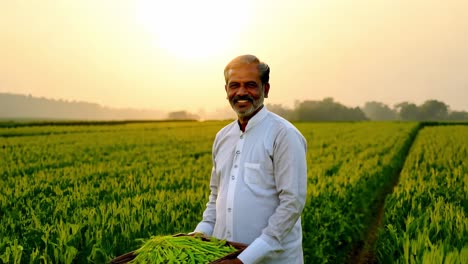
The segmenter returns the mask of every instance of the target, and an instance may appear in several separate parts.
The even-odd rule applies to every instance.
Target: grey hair
[[[248,54],[246,55],[242,55],[235,58],[229,62],[226,66],[224,70],[224,75],[226,83],[228,82],[229,74],[229,70],[233,68],[238,65],[251,64],[253,63],[258,64],[258,68],[260,77],[262,84],[265,84],[269,82],[269,76],[270,70],[269,66],[265,63],[259,60],[256,56]]]

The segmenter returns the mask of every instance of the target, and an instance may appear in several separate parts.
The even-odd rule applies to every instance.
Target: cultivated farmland
[[[388,198],[385,205],[385,228],[381,230],[377,247],[380,263],[468,263],[468,198],[468,126],[444,126],[442,127],[426,127],[421,130],[407,159],[400,178],[399,184]]]
[[[211,165],[211,145],[216,132],[228,122],[156,122],[152,123],[80,124],[12,127],[0,129],[0,263],[104,263],[117,256],[140,247],[140,238],[146,239],[153,235],[165,235],[192,231],[200,219],[208,196]],[[356,250],[361,249],[367,239],[369,226],[375,221],[379,203],[394,183],[404,163],[409,149],[421,126],[416,123],[363,122],[359,123],[295,123],[308,141],[308,197],[303,216],[304,236],[304,250],[306,263],[343,263],[350,259]],[[451,184],[463,192],[455,197],[464,203],[463,211],[454,203],[453,213],[466,222],[466,157],[460,171],[464,181],[455,181]],[[455,154],[458,158],[466,156],[467,126],[459,126],[458,135],[466,141],[450,141],[452,145],[465,144],[464,152]],[[402,178],[412,170],[420,170],[406,165]],[[458,245],[466,248],[467,240],[462,240]],[[381,259],[393,258],[383,253]]]

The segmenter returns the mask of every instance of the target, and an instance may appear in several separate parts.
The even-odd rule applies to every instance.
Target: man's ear
[[[268,98],[268,94],[270,89],[270,85],[271,84],[268,83],[264,84],[264,98]]]

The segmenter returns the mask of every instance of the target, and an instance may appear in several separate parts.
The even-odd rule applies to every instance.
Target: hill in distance
[[[167,114],[161,111],[154,110],[123,108],[122,109],[105,107],[95,103],[73,101],[57,100],[44,98],[34,97],[30,95],[25,95],[6,93],[0,93],[0,119],[9,120],[152,120],[165,119]]]

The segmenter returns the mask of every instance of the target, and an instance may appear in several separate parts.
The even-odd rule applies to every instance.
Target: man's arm
[[[201,222],[197,226],[193,232],[198,232],[203,233],[208,236],[212,235],[214,227],[216,220],[216,204],[218,189],[219,180],[216,174],[216,170],[214,165],[213,165],[210,182],[210,191],[209,200],[207,204],[206,203],[206,208],[203,214],[203,218]]]
[[[290,128],[280,131],[276,139],[273,152],[274,174],[277,190],[279,194],[279,205],[269,219],[267,227],[262,230],[262,234],[249,245],[238,257],[244,263],[254,263],[265,256],[271,254],[272,252],[282,250],[282,242],[292,229],[300,217],[305,204],[307,179],[306,149],[307,148],[305,139],[295,130]]]

